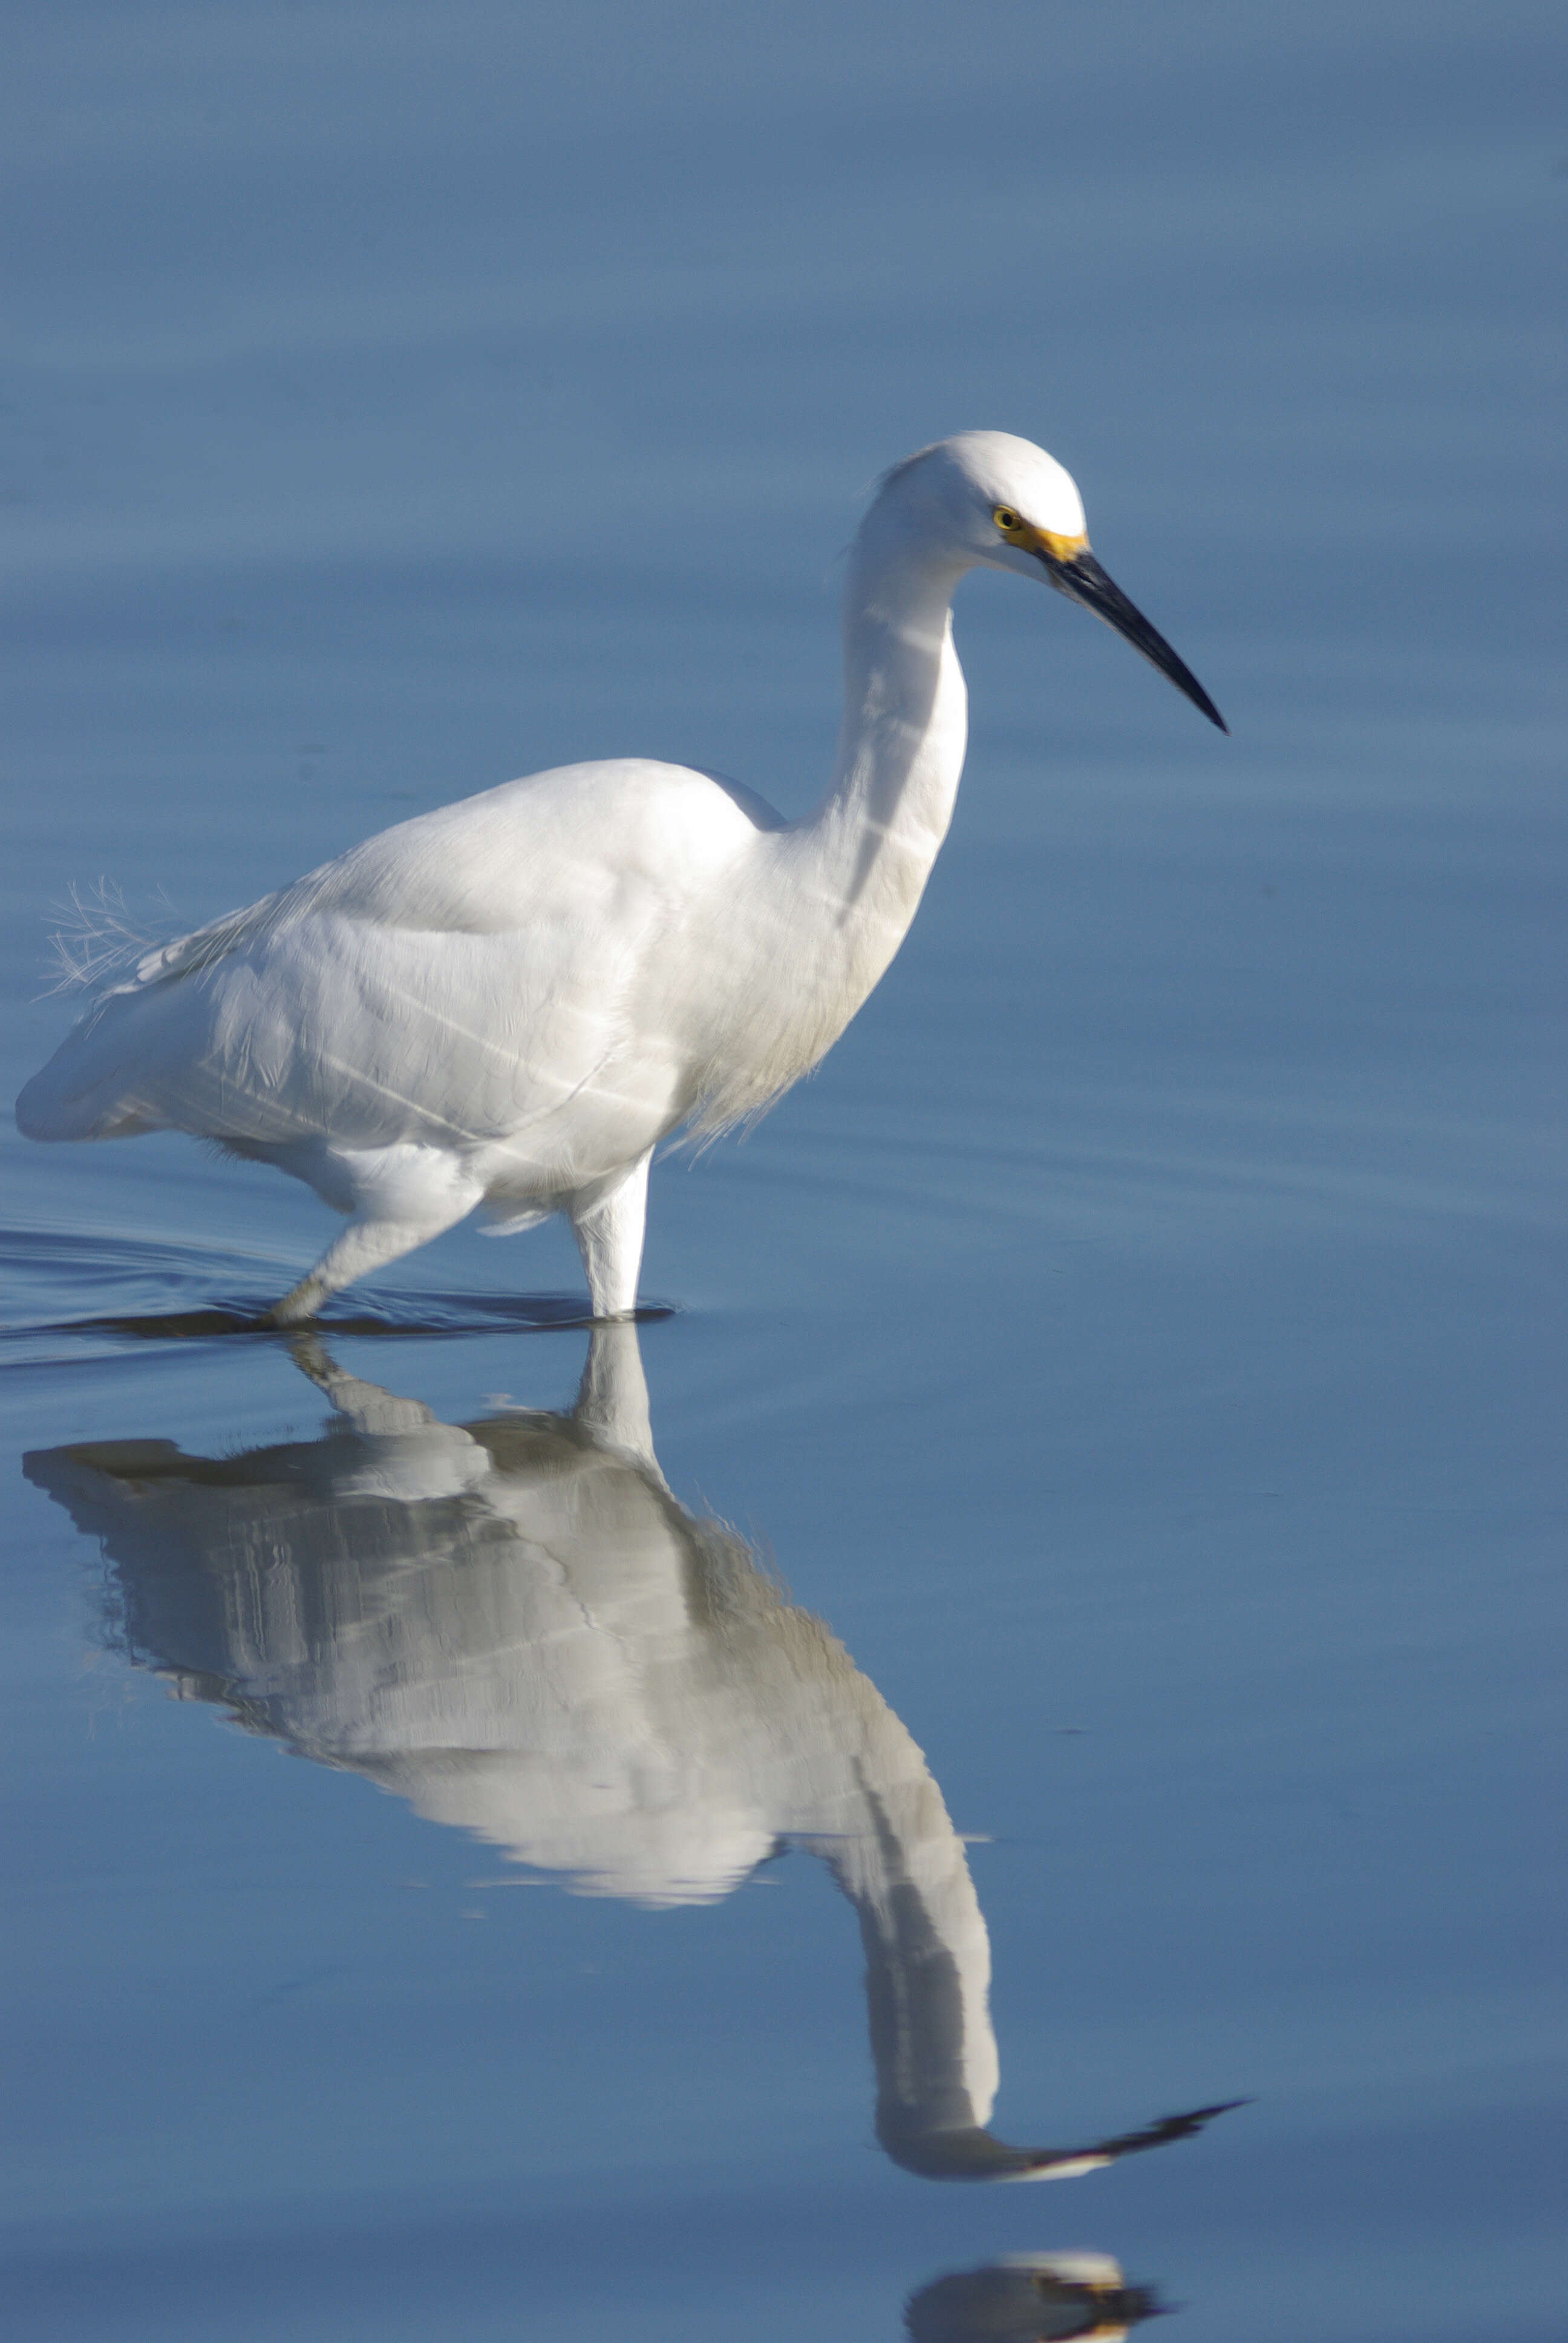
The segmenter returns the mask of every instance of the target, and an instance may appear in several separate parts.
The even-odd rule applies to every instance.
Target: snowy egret
[[[911,921],[951,815],[966,744],[966,691],[951,638],[950,602],[963,575],[982,564],[1048,583],[1108,621],[1221,729],[1220,712],[1172,649],[1115,587],[1090,551],[1080,495],[1067,471],[1030,441],[982,431],[945,439],[904,460],[884,478],[849,551],[843,614],[845,703],[836,769],[816,811],[790,823],[741,785],[691,769],[627,759],[546,770],[394,827],[258,903],[142,955],[129,978],[105,991],[17,1101],[19,1128],[37,1140],[94,1140],[172,1128],[293,1173],[348,1218],[348,1227],[269,1315],[277,1324],[309,1319],[329,1294],[484,1207],[501,1233],[564,1212],[578,1236],[596,1316],[614,1318],[635,1307],[652,1150],[678,1128],[702,1137],[752,1118],[821,1059],[885,971]]]

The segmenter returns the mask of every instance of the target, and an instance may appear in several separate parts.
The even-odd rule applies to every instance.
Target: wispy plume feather
[[[120,887],[102,876],[87,889],[72,883],[65,898],[51,906],[51,916],[60,923],[48,937],[53,967],[41,998],[79,990],[96,990],[131,970],[159,937],[131,921]]]

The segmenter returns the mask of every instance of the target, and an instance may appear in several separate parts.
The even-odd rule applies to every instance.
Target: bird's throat
[[[874,566],[858,544],[852,556],[844,611],[845,704],[837,764],[829,789],[813,813],[759,842],[758,886],[727,911],[739,1014],[709,1064],[705,1102],[693,1126],[700,1136],[758,1112],[822,1059],[880,979],[910,928],[951,817],[967,742],[967,695],[950,630],[950,602],[962,568],[895,560]]]
[[[815,891],[865,975],[865,991],[877,980],[906,933],[950,821],[967,744],[967,694],[952,637],[950,608],[961,568],[892,562],[852,565],[844,610],[845,702],[834,779],[819,807],[801,830],[801,842],[815,860]]]

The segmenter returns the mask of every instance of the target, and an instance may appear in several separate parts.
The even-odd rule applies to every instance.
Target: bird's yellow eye
[[[999,506],[993,509],[993,520],[998,528],[1005,533],[1020,528],[1020,517],[1016,511],[1005,506]]]

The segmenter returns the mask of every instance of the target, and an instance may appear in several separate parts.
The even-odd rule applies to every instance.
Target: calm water
[[[1567,198],[1556,12],[1543,5],[998,5],[707,9],[74,5],[9,11],[1,174],[13,240],[5,440],[5,1071],[10,1095],[73,1013],[45,991],[48,905],[106,877],[139,930],[194,925],[412,810],[563,759],[634,749],[739,773],[794,812],[817,794],[836,729],[835,557],[879,468],[942,431],[993,424],[1042,439],[1083,484],[1098,551],[1226,709],[1226,743],[1103,629],[999,578],[966,586],[958,616],[974,725],[960,816],[903,955],[835,1053],[745,1144],[657,1171],[643,1292],[675,1308],[588,1357],[568,1240],[452,1235],[347,1299],[318,1342],[222,1332],[315,1255],[327,1217],[307,1192],[176,1142],[5,1153],[4,1255],[6,2334],[20,2338],[1023,2338],[1125,2323],[1156,2293],[1204,2343],[1533,2343],[1561,2332],[1562,975],[1560,248]],[[1249,2103],[1079,2178],[990,2187],[1011,2147],[1080,2151],[1231,2099]]]

